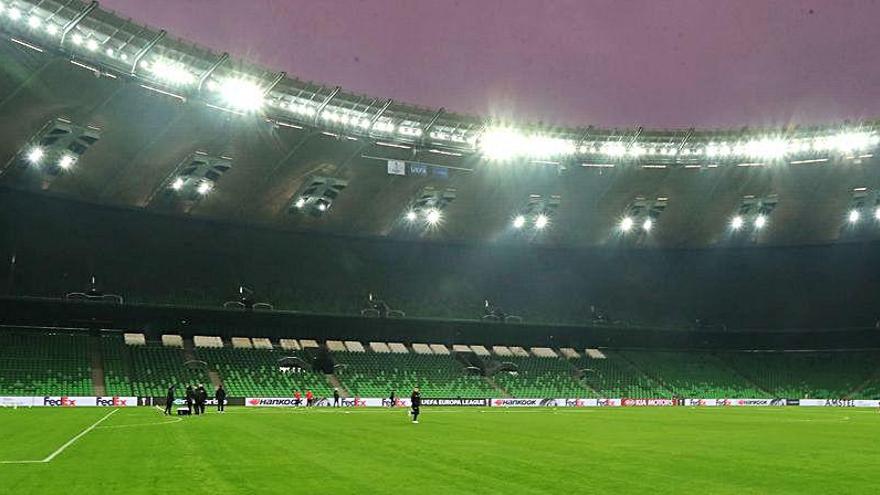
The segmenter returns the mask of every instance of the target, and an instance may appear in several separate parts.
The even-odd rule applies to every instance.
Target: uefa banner
[[[386,398],[340,398],[340,407],[393,407],[410,407],[410,398],[397,398],[393,404]],[[489,405],[489,399],[482,398],[478,399],[444,398],[423,398],[421,403],[423,407],[444,406],[467,407],[484,407]],[[281,398],[244,398],[244,405],[248,407],[303,407],[307,405],[304,397],[298,401],[292,397],[285,397]],[[320,398],[315,400],[313,407],[324,407],[333,406],[333,400],[329,398]]]
[[[875,408],[880,407],[880,400],[847,399],[799,399],[799,406],[810,407],[860,407]]]
[[[95,396],[45,396],[41,397],[0,397],[0,406],[17,407],[133,407],[138,405],[138,401],[136,397],[121,397],[115,396],[111,397]]]

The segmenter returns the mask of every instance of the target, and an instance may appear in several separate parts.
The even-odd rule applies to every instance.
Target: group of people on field
[[[197,386],[187,385],[184,394],[184,400],[190,415],[201,415],[205,414],[208,398],[208,394],[203,384],[198,384]],[[222,384],[217,387],[214,396],[218,412],[225,412],[225,407],[227,394]],[[172,409],[175,399],[175,395],[176,385],[172,385],[168,388],[165,400],[164,415],[172,415]]]

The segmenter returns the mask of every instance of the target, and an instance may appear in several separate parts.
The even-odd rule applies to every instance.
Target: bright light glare
[[[739,230],[743,225],[744,224],[744,220],[742,216],[735,216],[731,221],[730,225],[733,230]]]
[[[58,163],[58,166],[63,169],[67,170],[67,169],[71,168],[75,160],[74,159],[71,155],[65,155],[60,158],[60,159]]]
[[[93,39],[89,39],[86,43],[86,47],[91,51],[95,51],[97,50],[99,45],[97,41]]]
[[[197,192],[201,195],[207,195],[213,188],[213,187],[212,183],[208,181],[205,181],[200,183],[197,189]]]
[[[327,207],[326,203],[320,202],[317,207],[319,211],[323,212],[326,211]]]
[[[31,16],[28,20],[28,26],[31,28],[35,29],[39,27],[42,23],[42,22],[40,18],[35,16]]]
[[[766,225],[767,219],[765,215],[759,215],[754,219],[754,224],[755,228],[760,229],[764,227]]]
[[[545,215],[542,214],[538,215],[535,221],[535,228],[539,229],[540,230],[546,227],[549,221],[548,217]]]
[[[26,157],[29,162],[33,164],[39,164],[45,154],[43,148],[39,147],[34,147],[27,153]]]
[[[854,209],[853,209],[849,211],[848,216],[848,221],[853,224],[857,223],[860,217],[860,214],[858,210]]]
[[[576,149],[574,143],[570,140],[535,134],[525,134],[513,129],[504,127],[487,129],[479,138],[479,148],[483,156],[491,160],[505,161],[515,158],[549,158],[573,154]]]
[[[176,63],[168,60],[160,59],[149,65],[147,70],[158,79],[174,84],[182,85],[187,84],[192,84],[195,80],[195,76],[185,68],[183,64]]]
[[[21,16],[21,12],[18,8],[14,7],[10,7],[8,11],[8,15],[10,19],[15,20],[19,20]]]
[[[633,219],[629,217],[626,217],[621,220],[619,227],[621,231],[626,232],[630,231],[632,229],[633,225]]]
[[[525,225],[526,221],[525,217],[523,215],[519,215],[514,218],[513,222],[513,226],[518,229],[522,228]]]
[[[876,220],[880,221],[880,207],[877,207],[877,208],[874,213],[874,216]]]
[[[436,225],[441,219],[441,212],[433,207],[432,209],[428,210],[426,214],[426,220],[429,225]]]
[[[406,213],[405,217],[407,221],[412,222],[416,220],[417,219],[417,215],[415,211],[410,210]]]
[[[653,221],[650,219],[646,219],[643,224],[642,227],[644,231],[649,232],[650,232],[653,226]]]
[[[305,204],[306,200],[304,198],[300,197],[301,198],[298,198],[294,205],[297,208],[302,208]]]
[[[227,79],[220,82],[217,89],[221,97],[230,107],[241,110],[248,111],[255,111],[261,108],[264,103],[264,98],[262,89],[257,85],[251,82],[241,79]]]
[[[74,33],[71,38],[72,42],[76,45],[81,45],[83,41],[83,38],[81,34],[77,33]]]
[[[178,191],[182,189],[185,183],[185,180],[181,177],[177,177],[174,181],[171,186],[172,190]]]
[[[55,35],[57,34],[59,29],[57,25],[53,24],[49,24],[46,28],[47,32],[51,35]]]
[[[765,159],[779,159],[785,156],[788,150],[788,142],[783,139],[779,139],[765,138],[767,139],[753,140],[748,142],[743,145],[743,154],[750,157]]]

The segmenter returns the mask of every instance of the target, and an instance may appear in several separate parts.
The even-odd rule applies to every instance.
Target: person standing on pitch
[[[412,423],[418,424],[418,417],[420,412],[421,398],[419,387],[415,387],[411,395],[411,407]]]
[[[396,403],[396,396],[394,391],[392,390],[390,394],[389,401],[389,407],[391,408],[395,407]]]
[[[217,408],[218,412],[223,413],[225,409],[225,402],[227,394],[222,384],[220,384],[215,392],[215,398],[217,402]]]
[[[333,407],[339,407],[340,405],[339,400],[340,402],[340,397],[339,393],[338,388],[334,388],[333,393]]]
[[[175,385],[172,384],[168,389],[166,396],[165,408],[164,413],[166,415],[171,415],[172,408],[174,400]]]
[[[301,392],[297,390],[295,391],[294,392],[294,403],[297,408],[301,405]]]
[[[195,392],[195,398],[197,413],[201,415],[205,413],[205,407],[207,399],[207,393],[203,385],[204,384],[199,384]]]
[[[190,415],[197,414],[197,410],[194,408],[195,394],[192,385],[187,385],[185,392],[185,399],[188,411]]]
[[[313,400],[314,396],[311,390],[307,390],[306,395],[306,406],[310,408],[313,404]]]

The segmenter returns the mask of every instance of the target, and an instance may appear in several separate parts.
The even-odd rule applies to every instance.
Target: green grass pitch
[[[614,492],[744,494],[873,493],[880,479],[880,415],[876,410],[824,408],[780,408],[510,409],[424,408],[420,424],[411,425],[404,409],[312,410],[231,408],[223,416],[210,411],[205,417],[167,418],[151,407],[114,410],[95,408],[66,409],[0,409],[0,493],[18,494],[175,493],[197,494],[354,493],[438,494],[443,493],[575,493]]]

